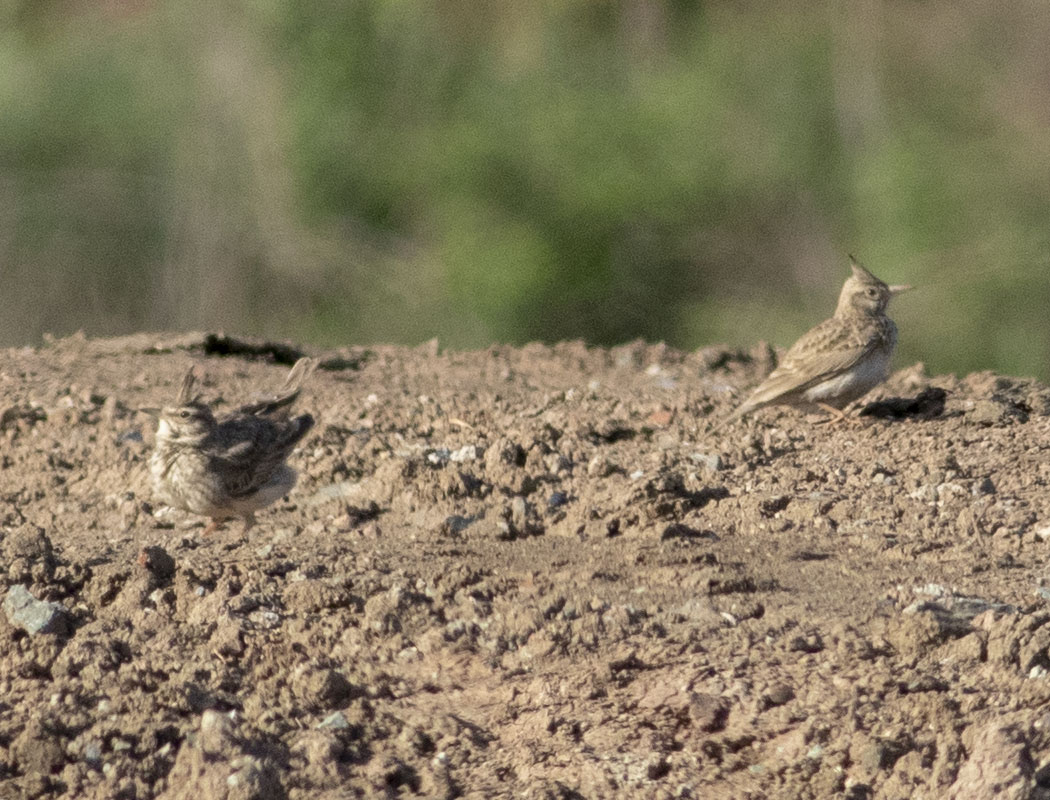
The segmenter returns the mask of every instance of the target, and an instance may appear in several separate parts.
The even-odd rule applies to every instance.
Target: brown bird
[[[896,324],[886,315],[887,305],[893,296],[913,287],[905,285],[886,285],[850,257],[852,274],[842,288],[834,315],[807,332],[791,347],[780,364],[727,419],[734,420],[765,406],[776,404],[819,407],[832,413],[837,420],[844,417],[843,409],[886,379],[898,336]]]
[[[296,362],[280,390],[275,394],[242,406],[218,418],[194,393],[195,375],[192,366],[185,376],[174,405],[160,409],[142,409],[158,417],[155,447],[149,462],[154,494],[163,504],[212,518],[204,533],[212,533],[220,522],[231,517],[243,517],[245,533],[254,523],[254,512],[275,502],[291,490],[297,479],[297,472],[285,463],[293,448],[314,425],[314,418],[307,413],[290,419],[287,412],[316,365],[315,359],[303,358]]]

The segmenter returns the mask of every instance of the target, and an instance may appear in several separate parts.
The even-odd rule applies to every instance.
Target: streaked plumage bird
[[[149,460],[154,496],[166,505],[212,518],[204,533],[211,533],[223,519],[243,517],[245,533],[254,523],[254,512],[272,504],[289,492],[296,482],[297,472],[284,462],[295,446],[314,425],[314,418],[307,413],[290,419],[287,412],[316,365],[315,359],[303,358],[296,362],[283,386],[276,394],[242,406],[218,418],[194,393],[195,376],[192,368],[187,372],[174,405],[160,409],[142,409],[158,417],[155,448]]]
[[[893,296],[913,287],[902,285],[887,285],[851,258],[851,274],[842,288],[834,315],[807,332],[791,347],[780,364],[730,416],[729,420],[736,419],[764,406],[776,404],[822,407],[840,418],[845,407],[865,394],[888,377],[891,358],[897,342],[897,327],[886,314],[887,305]]]

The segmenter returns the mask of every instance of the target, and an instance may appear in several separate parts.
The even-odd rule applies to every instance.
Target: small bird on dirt
[[[272,504],[289,492],[296,482],[297,472],[284,462],[295,446],[314,425],[314,418],[307,413],[290,419],[287,412],[318,362],[304,357],[295,363],[281,389],[275,394],[242,406],[218,418],[194,393],[195,375],[192,366],[184,377],[175,405],[161,409],[142,409],[158,418],[155,448],[149,462],[155,497],[167,505],[211,518],[204,534],[212,533],[222,521],[231,517],[243,517],[245,533],[254,525],[254,512]]]
[[[832,420],[844,419],[844,408],[864,395],[888,377],[890,361],[897,342],[897,327],[886,314],[888,302],[897,294],[913,288],[907,285],[886,285],[850,256],[852,274],[842,288],[834,315],[807,332],[789,350],[781,363],[730,416],[727,421],[739,418],[757,409],[774,404],[820,407],[832,414]]]

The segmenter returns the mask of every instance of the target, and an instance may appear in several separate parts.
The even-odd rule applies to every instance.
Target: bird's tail
[[[249,404],[242,406],[238,409],[241,413],[263,416],[271,415],[281,411],[286,414],[288,409],[297,398],[303,385],[317,366],[319,360],[312,358],[305,357],[299,359],[293,366],[284,383],[276,393]]]
[[[715,434],[721,432],[724,428],[742,417],[753,409],[745,406],[740,406],[728,415],[717,421],[714,425],[708,432],[708,434]]]
[[[316,368],[319,362],[316,358],[303,357],[296,361],[288,375],[278,394],[297,393]]]

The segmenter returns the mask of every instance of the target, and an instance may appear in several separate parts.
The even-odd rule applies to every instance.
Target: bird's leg
[[[222,520],[215,518],[211,518],[209,523],[202,532],[202,536],[208,536],[216,532],[218,528],[221,524]]]
[[[840,424],[848,418],[845,410],[837,408],[828,404],[818,402],[816,405],[823,410],[829,413],[831,417],[821,420],[816,424],[831,425],[835,425]]]
[[[244,526],[242,530],[242,536],[245,536],[255,523],[254,513],[248,513],[244,518]]]

